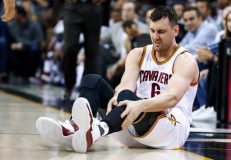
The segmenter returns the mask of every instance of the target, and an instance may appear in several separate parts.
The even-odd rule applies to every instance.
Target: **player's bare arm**
[[[192,82],[197,82],[199,74],[199,72],[196,61],[195,60],[190,54],[183,54],[178,56],[175,63],[174,69],[174,73],[170,80],[169,81],[168,86],[166,91],[153,98],[149,99],[145,99],[137,101],[128,101],[130,100],[123,101],[118,104],[118,106],[121,106],[126,105],[126,109],[121,115],[122,118],[126,116],[127,116],[123,124],[122,125],[123,128],[127,128],[139,115],[140,113],[145,112],[154,112],[163,111],[169,108],[171,108],[175,106],[180,100]]]
[[[15,13],[15,0],[3,0],[4,6],[4,13],[1,17],[4,22],[6,22],[12,19]]]
[[[169,108],[173,108],[181,99],[190,85],[190,84],[198,81],[199,76],[199,72],[197,64],[194,58],[188,53],[180,55],[179,55],[175,62],[174,69],[173,67],[174,73],[170,80],[169,81],[166,91],[162,93],[157,96],[147,100],[143,100],[143,105],[142,103],[143,108],[142,111],[145,112],[152,112],[163,111]]]
[[[136,87],[136,83],[139,76],[139,65],[143,50],[143,48],[134,48],[136,49],[131,50],[128,55],[126,59],[125,66],[125,71],[123,75],[120,83],[115,89],[115,91],[114,95],[109,102],[108,105],[107,109],[107,113],[111,111],[112,107],[115,105],[117,105],[117,97],[119,92],[125,89],[128,89],[132,91],[135,91]]]

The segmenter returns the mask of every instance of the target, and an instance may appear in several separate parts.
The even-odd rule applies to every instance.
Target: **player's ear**
[[[175,25],[174,24],[173,29],[175,36],[177,36],[179,32],[179,25]]]

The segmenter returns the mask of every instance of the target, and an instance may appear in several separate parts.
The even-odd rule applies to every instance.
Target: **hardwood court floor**
[[[61,120],[69,119],[70,114],[58,109],[17,96],[1,91],[0,92],[0,160],[78,160],[142,160],[147,160],[151,159],[162,160],[197,160],[220,159],[230,159],[231,140],[226,138],[230,134],[203,134],[191,133],[190,136],[183,149],[175,150],[142,149],[134,149],[123,146],[116,141],[111,136],[103,137],[97,142],[89,153],[85,154],[79,154],[65,148],[50,144],[43,139],[38,133],[35,126],[36,119],[41,116],[46,116]]]

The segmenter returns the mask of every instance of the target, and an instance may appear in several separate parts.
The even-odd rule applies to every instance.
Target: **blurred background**
[[[231,0],[138,0],[134,1],[130,0],[100,0],[96,1],[86,0],[16,0],[16,12],[14,18],[10,21],[6,23],[0,21],[0,89],[12,93],[28,97],[33,100],[70,112],[73,100],[78,96],[78,91],[80,82],[83,75],[90,73],[96,73],[102,75],[114,88],[119,82],[124,70],[124,62],[127,55],[131,49],[147,45],[151,43],[149,35],[149,17],[155,6],[162,5],[167,5],[173,7],[176,11],[180,28],[180,32],[177,38],[177,42],[190,51],[196,59],[201,73],[197,96],[194,103],[192,116],[193,120],[191,126],[195,128],[206,128],[210,129],[223,128],[229,128],[228,123],[231,122],[231,58]],[[3,1],[0,2],[1,9],[0,13],[3,14]]]

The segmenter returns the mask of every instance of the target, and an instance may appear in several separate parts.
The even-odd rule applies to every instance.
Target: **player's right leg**
[[[93,116],[93,112],[91,111],[95,108],[93,107],[92,107],[90,102],[90,98],[81,97],[76,99],[72,109],[72,118],[75,123],[79,126],[79,130],[78,131],[74,133],[72,141],[73,148],[76,152],[85,153],[90,149],[94,142],[95,142],[102,136],[116,132],[120,131],[122,128],[121,129],[121,125],[123,122],[124,118],[121,118],[121,114],[125,111],[125,106],[119,107],[114,107],[103,120],[97,123],[97,122]],[[119,94],[118,99],[119,101],[123,100],[127,97],[131,99],[135,99],[138,100],[139,98],[134,95],[131,91],[127,91],[125,90]]]
[[[37,119],[36,123],[36,127],[39,133],[44,139],[53,144],[56,144],[72,148],[72,137],[74,133],[75,132],[79,129],[77,125],[72,121],[66,120],[65,122],[57,121],[51,118],[45,117],[41,117]]]
[[[87,99],[80,97],[82,98],[77,98],[74,103],[72,110],[72,118],[75,123],[79,126],[79,130],[73,134],[72,143],[73,148],[76,152],[85,153],[90,149],[93,143],[93,136],[91,132],[92,132],[93,122],[93,116],[90,105]]]
[[[91,105],[93,113],[92,115],[95,116],[98,110],[99,106],[104,108],[105,110],[107,105],[107,104],[110,99],[113,95],[113,90],[110,86],[101,76],[94,74],[90,74],[83,77],[82,80],[80,88],[80,97],[84,97],[88,99]],[[41,117],[37,120],[36,125],[37,129],[42,137],[48,141],[57,144],[72,147],[72,137],[74,133],[79,128],[71,125],[77,125],[72,121],[70,122],[66,121],[65,123],[46,117]],[[74,105],[78,108],[74,103],[73,107]],[[77,116],[78,118],[78,113]]]

